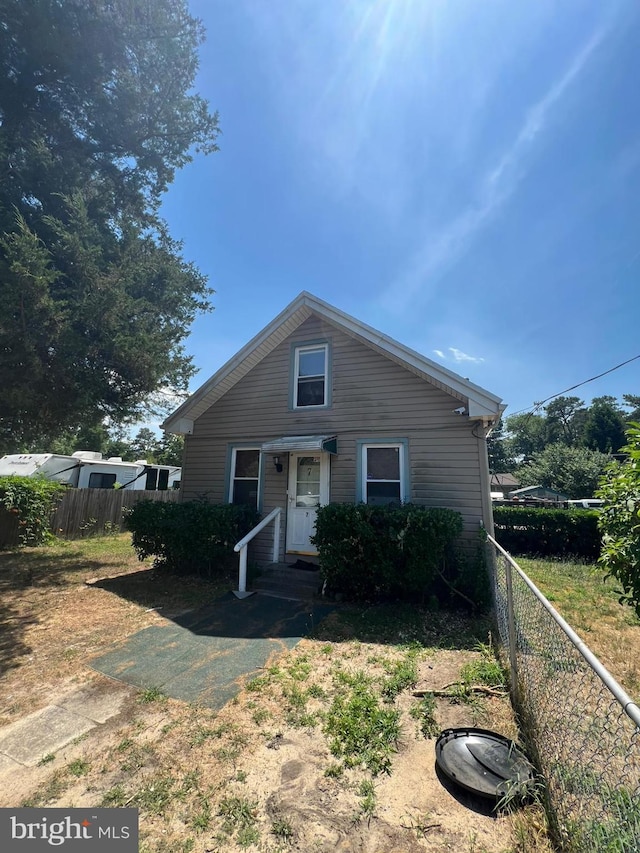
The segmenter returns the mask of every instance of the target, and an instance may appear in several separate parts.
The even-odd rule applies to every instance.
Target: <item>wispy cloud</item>
[[[454,347],[448,347],[450,353],[451,351],[454,361],[459,362],[465,362],[480,363],[484,362],[484,358],[472,356]]]
[[[441,359],[446,359],[444,352],[438,349],[434,349],[433,351],[437,357],[438,356]]]
[[[382,299],[386,307],[396,311],[402,311],[412,304],[421,291],[433,283],[438,276],[465,253],[477,234],[515,192],[527,169],[526,160],[548,121],[550,115],[572,84],[580,74],[608,32],[608,26],[601,26],[578,52],[563,75],[553,83],[544,96],[529,109],[520,130],[511,144],[479,181],[478,202],[469,205],[435,232],[420,240],[421,247],[411,260],[406,270],[384,293]]]

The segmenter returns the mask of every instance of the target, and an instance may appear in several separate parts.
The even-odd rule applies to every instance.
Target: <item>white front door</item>
[[[289,464],[287,521],[286,552],[313,555],[317,554],[317,550],[309,541],[314,532],[317,507],[329,502],[329,478],[330,466],[328,453],[314,453],[307,451],[289,453]]]

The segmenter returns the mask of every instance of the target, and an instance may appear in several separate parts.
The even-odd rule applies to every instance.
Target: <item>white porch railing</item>
[[[252,594],[247,592],[246,588],[247,570],[247,554],[249,542],[272,521],[274,521],[273,552],[273,562],[277,562],[279,558],[281,525],[280,518],[282,511],[282,507],[276,507],[262,520],[242,539],[234,546],[234,551],[239,553],[239,584],[238,589],[235,593],[237,597],[242,598]]]

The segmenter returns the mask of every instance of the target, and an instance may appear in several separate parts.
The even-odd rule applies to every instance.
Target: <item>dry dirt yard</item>
[[[357,853],[411,853],[415,851],[455,851],[459,853],[549,853],[543,811],[534,805],[497,815],[488,804],[462,794],[438,778],[435,768],[435,735],[445,727],[480,725],[517,740],[518,732],[508,699],[500,693],[500,670],[488,644],[488,622],[405,607],[339,608],[293,651],[275,656],[258,677],[242,685],[237,697],[218,712],[165,697],[157,690],[127,692],[117,715],[56,753],[43,755],[39,765],[0,777],[0,806],[134,806],[140,809],[141,853],[177,853],[213,851],[353,851]],[[169,580],[136,560],[125,535],[0,555],[2,641],[0,647],[0,726],[4,726],[84,685],[109,692],[115,683],[90,669],[90,659],[134,632],[212,599],[231,582]],[[443,691],[450,695],[420,698],[414,692]],[[470,691],[471,685],[496,688],[489,691]]]

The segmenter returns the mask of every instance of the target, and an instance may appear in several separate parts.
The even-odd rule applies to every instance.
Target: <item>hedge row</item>
[[[371,601],[392,597],[410,598],[424,602],[437,600],[441,604],[461,596],[472,606],[484,606],[488,600],[488,588],[485,570],[455,552],[454,546],[462,531],[461,515],[453,510],[406,505],[399,507],[340,504],[329,504],[318,509],[315,534],[311,541],[318,548],[320,567],[330,593],[339,593],[350,600]]]
[[[515,507],[495,506],[493,512],[496,539],[509,553],[553,557],[579,557],[589,560],[596,560],[600,553],[601,540],[598,528],[598,511],[573,509],[569,510],[525,507]]]
[[[126,526],[132,533],[132,544],[140,560],[150,556],[156,557],[154,566],[183,574],[195,573],[210,576],[225,568],[229,558],[233,556],[233,546],[257,524],[259,517],[256,511],[247,506],[237,506],[229,504],[215,505],[202,501],[189,501],[176,503],[153,501],[141,501],[134,505],[126,516]]]

